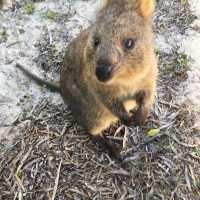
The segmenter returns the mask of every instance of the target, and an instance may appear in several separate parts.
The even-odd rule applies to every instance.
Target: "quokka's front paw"
[[[134,124],[140,126],[144,124],[147,120],[149,113],[148,109],[142,108],[140,108],[135,112],[134,117]]]

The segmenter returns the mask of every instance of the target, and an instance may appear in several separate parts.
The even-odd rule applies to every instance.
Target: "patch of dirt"
[[[23,135],[16,139],[9,148],[1,147],[0,160],[0,199],[68,199],[75,199],[114,200],[112,199],[127,200],[156,199],[173,200],[177,199],[184,200],[200,200],[200,138],[199,131],[194,128],[194,113],[177,102],[177,96],[181,95],[182,82],[186,81],[189,64],[187,56],[178,52],[180,45],[177,41],[181,41],[187,28],[194,18],[183,1],[169,1],[158,1],[157,13],[155,18],[157,30],[157,52],[159,59],[160,77],[158,83],[158,93],[157,100],[147,123],[142,127],[126,127],[120,124],[112,127],[107,131],[107,138],[119,146],[124,161],[120,163],[113,160],[99,147],[93,144],[87,134],[76,123],[67,107],[61,103],[55,104],[43,97],[32,109],[30,113],[24,112],[15,123],[27,122]],[[40,43],[40,52],[45,52],[45,69],[48,73],[54,71],[51,67],[52,62],[57,66],[62,62],[60,54],[54,54],[54,46],[50,44],[48,38],[44,37],[44,43]],[[156,130],[156,134],[150,137],[149,130]]]

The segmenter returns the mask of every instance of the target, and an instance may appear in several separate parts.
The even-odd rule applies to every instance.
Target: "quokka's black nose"
[[[112,68],[108,66],[98,66],[96,69],[96,77],[97,77],[99,81],[104,82],[110,79],[112,74]]]

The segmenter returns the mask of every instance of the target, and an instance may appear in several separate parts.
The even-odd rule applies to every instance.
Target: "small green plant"
[[[176,71],[179,72],[183,72],[188,70],[188,59],[186,55],[180,55],[178,59],[178,61],[176,67]]]
[[[197,155],[200,159],[200,148],[196,148],[196,157]]]
[[[156,55],[160,55],[161,53],[160,49],[158,48],[156,48],[155,51]]]
[[[55,12],[51,10],[47,10],[45,14],[44,15],[45,17],[51,20],[56,20],[58,17],[58,13]]]
[[[25,13],[29,15],[33,13],[34,11],[34,4],[31,2],[29,2],[25,4],[24,7]]]
[[[7,35],[6,29],[4,27],[1,31],[0,29],[0,35],[3,36]]]
[[[186,8],[187,6],[188,8],[189,4],[188,0],[181,0],[181,5]]]
[[[178,52],[175,58],[174,58],[169,62],[164,65],[164,69],[169,72],[172,71],[175,76],[179,74],[179,75],[182,74],[186,73],[189,69],[188,58],[187,56],[183,54],[178,54]]]
[[[7,32],[5,28],[1,29],[0,30],[0,42],[5,42],[6,41],[8,36]]]
[[[5,147],[6,146],[2,143],[0,143],[0,150],[3,150]]]

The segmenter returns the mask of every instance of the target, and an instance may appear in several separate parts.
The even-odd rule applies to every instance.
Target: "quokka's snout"
[[[106,47],[102,48],[97,52],[97,56],[98,58],[96,64],[96,76],[98,80],[102,82],[106,82],[113,78],[118,71],[120,67],[120,57],[121,57],[120,53],[117,49],[113,49],[117,47]]]

